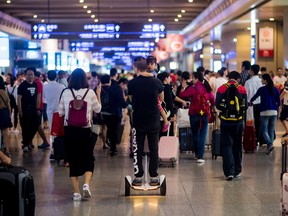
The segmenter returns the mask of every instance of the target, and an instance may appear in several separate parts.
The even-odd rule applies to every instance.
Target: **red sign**
[[[274,55],[274,29],[271,27],[264,27],[260,28],[259,29],[259,47],[258,54],[259,52],[259,57],[264,58],[272,58]]]

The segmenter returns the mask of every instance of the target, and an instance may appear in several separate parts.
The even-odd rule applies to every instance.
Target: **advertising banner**
[[[272,58],[274,55],[274,29],[271,27],[260,27],[259,30],[259,57],[262,58]]]

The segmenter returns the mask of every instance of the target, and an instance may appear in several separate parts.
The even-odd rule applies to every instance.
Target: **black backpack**
[[[102,107],[101,112],[109,112],[110,110],[109,92],[108,90],[109,88],[106,89],[106,91],[103,87],[101,90],[101,96],[100,94],[101,101],[101,105]]]
[[[223,104],[223,108],[221,111],[220,118],[224,120],[235,121],[237,121],[243,119],[243,117],[245,109],[245,103],[242,93],[241,95],[238,89],[239,85],[240,84],[228,84],[226,83],[225,85],[227,88],[226,92],[225,92],[221,102]]]
[[[17,86],[14,86],[11,93],[10,94],[7,88],[7,90],[8,96],[9,94],[10,105],[11,109],[15,108],[17,105],[16,104],[16,100],[13,94],[16,87]]]

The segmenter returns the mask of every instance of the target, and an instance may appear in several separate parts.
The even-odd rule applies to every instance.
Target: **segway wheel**
[[[160,187],[160,194],[163,196],[167,195],[166,194],[166,178],[165,178]]]
[[[130,196],[130,185],[126,177],[125,179],[125,196]]]

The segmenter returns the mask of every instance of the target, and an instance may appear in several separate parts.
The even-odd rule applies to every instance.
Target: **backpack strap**
[[[88,87],[85,93],[82,98],[83,101],[86,96],[89,90],[89,89]]]
[[[16,85],[15,84],[12,90],[11,95],[13,95]]]
[[[70,90],[72,94],[74,99],[76,99],[76,97],[71,87]]]

